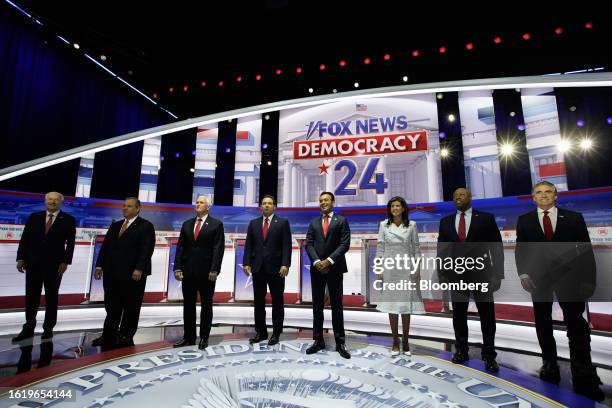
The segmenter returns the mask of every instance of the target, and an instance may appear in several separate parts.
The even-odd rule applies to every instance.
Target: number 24
[[[376,190],[376,194],[383,194],[388,183],[384,181],[384,173],[374,173],[378,164],[379,158],[370,158],[367,163],[365,168],[359,180],[358,185],[359,189],[363,190],[372,189]],[[335,194],[340,196],[345,195],[356,195],[356,189],[347,187],[354,177],[357,170],[357,165],[353,160],[345,159],[338,162],[333,170],[338,171],[343,168],[347,168],[347,172],[344,178],[341,180],[336,189]],[[375,182],[370,181],[375,174]]]

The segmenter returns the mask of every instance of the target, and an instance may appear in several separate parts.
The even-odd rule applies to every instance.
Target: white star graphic
[[[448,408],[460,408],[462,407],[460,404],[453,402],[449,400],[448,400],[440,404],[442,405],[440,406],[444,406]]]
[[[276,360],[270,357],[268,357],[264,359],[265,364],[266,363],[270,363],[275,361]]]
[[[253,358],[250,358],[250,359],[246,361],[250,364],[256,363],[259,361]]]
[[[423,385],[415,383],[410,383],[412,384],[408,384],[408,386],[417,391],[420,391],[426,388]]]
[[[440,400],[444,399],[442,395],[433,391],[429,391],[426,395],[427,395],[431,398],[435,400]]]
[[[191,370],[179,369],[175,374],[179,375],[179,377],[186,374],[191,374]]]
[[[321,360],[317,358],[311,360],[312,364],[322,364]]]
[[[235,359],[231,361],[230,360],[229,364],[234,365],[241,365],[243,362],[239,360],[235,360]]]
[[[141,380],[143,381],[139,381],[134,387],[131,388],[141,387],[139,388],[143,389],[147,386],[151,386],[156,385],[151,381],[145,380]]]
[[[156,379],[157,380],[161,382],[165,381],[166,380],[173,379],[175,378],[171,375],[162,373],[157,376]]]
[[[130,388],[118,388],[116,393],[112,395],[115,396],[117,395],[123,398],[123,396],[129,393],[133,393]]]
[[[355,368],[355,365],[351,363],[352,364],[342,364],[345,366],[343,367],[347,369],[351,369]]]
[[[88,407],[92,407],[97,406],[101,407],[107,404],[109,404],[113,402],[110,396],[106,396],[104,397],[95,399],[93,403]]]
[[[223,362],[218,361],[213,364],[215,368],[220,367],[224,367],[225,365],[225,363]]]
[[[359,369],[360,372],[364,372],[366,373],[370,372],[371,369],[374,373],[374,370],[369,367],[363,367]]]
[[[334,360],[331,360],[327,362],[327,365],[330,366],[339,366],[340,364]]]
[[[386,377],[389,373],[382,371],[377,371],[375,374],[382,377]]]
[[[409,381],[406,378],[402,377],[395,377],[394,375],[393,380],[394,381],[399,383],[403,383],[405,381]]]
[[[305,359],[302,357],[301,357],[295,361],[298,363],[302,363],[310,361],[306,359]]]
[[[288,362],[290,362],[290,359],[289,359],[285,357],[284,357],[279,360],[279,361],[283,363]]]
[[[205,370],[208,370],[208,366],[203,364],[201,364],[191,369],[194,370],[197,372]]]

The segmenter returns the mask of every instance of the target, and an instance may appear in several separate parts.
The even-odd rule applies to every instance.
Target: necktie
[[[54,215],[53,214],[49,214],[48,217],[48,219],[45,226],[45,235],[47,234],[53,223],[53,219]]]
[[[269,225],[269,219],[266,217],[264,221],[263,230],[263,236],[264,240],[266,239],[268,231]]]
[[[194,233],[194,239],[197,240],[199,233],[201,229],[202,223],[202,219],[200,218],[198,218],[196,226]]]
[[[465,212],[461,212],[461,214],[458,229],[458,235],[460,242],[464,242],[466,238],[466,231],[465,216]]]
[[[323,229],[324,237],[327,238],[329,227],[329,216],[327,213],[323,218]]]
[[[543,222],[544,231],[546,239],[550,242],[553,238],[554,232],[553,233],[552,223],[549,216],[549,211],[544,211]]]
[[[121,228],[119,233],[119,237],[121,237],[127,228],[129,224],[127,219],[126,219],[123,224]]]

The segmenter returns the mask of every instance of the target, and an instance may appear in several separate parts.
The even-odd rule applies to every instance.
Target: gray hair
[[[46,194],[45,193],[45,198],[51,194],[55,194],[59,196],[60,200],[61,201],[63,202],[64,200],[64,198],[63,194],[60,193],[55,191],[51,191]]]
[[[557,190],[556,186],[552,183],[548,181],[544,180],[542,180],[534,185],[532,189],[532,195],[535,194],[535,191],[539,186],[544,185],[550,187],[552,187],[555,193],[556,194],[557,194]]]

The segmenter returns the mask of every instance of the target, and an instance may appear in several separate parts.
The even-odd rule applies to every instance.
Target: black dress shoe
[[[43,335],[42,333],[41,339],[44,340],[52,339],[53,337],[53,331],[51,330],[44,330]]]
[[[272,346],[279,343],[279,335],[277,334],[273,334],[268,341],[267,345]]]
[[[486,370],[493,373],[498,373],[499,371],[499,366],[495,359],[493,358],[487,358],[489,359],[484,359],[485,367]]]
[[[132,338],[128,338],[123,336],[120,336],[118,340],[116,345],[119,347],[126,347],[133,346],[135,345]]]
[[[173,347],[176,348],[187,346],[191,346],[195,345],[195,340],[189,340],[184,338],[173,344]]]
[[[203,350],[207,348],[208,346],[208,339],[205,339],[201,338],[198,345],[198,349]]]
[[[605,400],[605,395],[601,389],[600,389],[598,384],[593,383],[587,384],[576,383],[573,387],[574,391],[578,394],[582,395],[595,401],[601,402]]]
[[[307,354],[312,354],[316,353],[321,350],[324,350],[325,348],[325,344],[323,341],[319,340],[316,340],[311,346],[307,348],[306,353]]]
[[[346,348],[345,344],[337,344],[336,346],[336,350],[340,355],[342,357],[346,359],[350,359],[352,357]]]
[[[451,361],[456,364],[461,364],[469,360],[469,356],[468,353],[462,352],[455,352],[453,355],[452,359]]]
[[[11,339],[11,342],[15,343],[18,342],[28,339],[31,339],[33,336],[33,332],[29,332],[21,331],[19,334]]]
[[[91,345],[94,347],[102,346],[106,341],[106,339],[102,336],[100,336],[92,340]]]
[[[539,372],[539,377],[544,381],[554,384],[559,385],[560,381],[560,374],[559,367],[556,361],[545,361]]]
[[[251,344],[258,343],[264,340],[266,340],[268,339],[268,335],[266,333],[265,336],[260,334],[258,331],[254,337],[249,339],[249,343]]]

